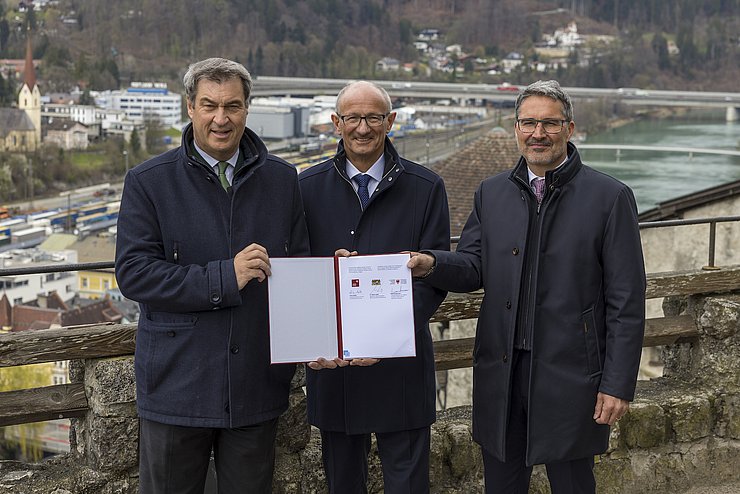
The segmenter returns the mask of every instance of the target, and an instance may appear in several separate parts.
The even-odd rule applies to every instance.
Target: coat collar
[[[238,177],[252,172],[264,163],[267,159],[268,152],[266,147],[256,134],[248,128],[246,128],[240,142],[240,152],[237,164],[234,173],[234,181]],[[193,143],[193,136],[192,123],[190,123],[183,129],[182,136],[182,144],[180,148],[180,152],[185,155],[186,159],[199,165],[204,166],[211,172],[213,172],[212,168],[205,162],[195,150]]]
[[[567,146],[568,159],[561,166],[554,170],[547,171],[545,175],[545,181],[546,187],[553,189],[561,187],[568,183],[581,169],[583,165],[580,158],[578,151],[574,144],[568,141]],[[527,171],[527,163],[522,155],[508,178],[522,187],[524,186],[529,187],[529,183]]]
[[[392,172],[394,176],[402,172],[404,168],[400,158],[395,148],[389,138],[386,135],[385,140],[385,150],[384,148],[385,162],[383,177],[384,179],[388,174]],[[346,173],[346,152],[343,144],[343,140],[340,140],[337,147],[337,152],[333,159],[335,168],[345,179],[349,180]],[[385,182],[381,179],[381,185]]]

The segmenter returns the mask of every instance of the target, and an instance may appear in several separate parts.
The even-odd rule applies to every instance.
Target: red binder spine
[[[343,353],[342,329],[341,306],[340,289],[339,266],[339,257],[334,255],[334,270],[335,292],[335,301],[337,325],[338,356],[338,358],[342,359],[344,358]]]

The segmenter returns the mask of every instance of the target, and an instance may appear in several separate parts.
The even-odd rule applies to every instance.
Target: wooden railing
[[[57,361],[134,355],[136,325],[103,324],[88,326],[18,332],[0,335],[0,367],[5,367]],[[88,406],[83,383],[73,383],[25,390],[11,391],[0,393],[0,426],[64,418],[85,416]],[[674,296],[729,292],[740,292],[740,265],[713,271],[696,271],[650,274],[648,278],[646,299]],[[687,341],[697,337],[697,330],[691,315],[647,319],[643,346],[647,347]],[[435,341],[435,357],[437,370],[443,370],[468,367],[472,365],[473,338]],[[439,322],[476,318],[484,293],[476,292],[471,294],[450,294],[432,319]]]

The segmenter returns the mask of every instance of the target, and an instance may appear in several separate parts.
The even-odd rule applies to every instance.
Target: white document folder
[[[411,271],[406,266],[410,254],[386,254],[348,257],[270,258],[272,275],[268,279],[271,363],[309,362],[321,357],[332,359],[338,357],[348,360],[354,358],[382,358],[415,356],[415,338]]]

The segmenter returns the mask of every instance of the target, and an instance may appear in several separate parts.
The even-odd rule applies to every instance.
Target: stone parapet
[[[740,295],[665,300],[664,309],[666,316],[688,314],[696,323],[700,335],[695,341],[664,347],[665,376],[638,384],[636,398],[628,413],[612,430],[608,451],[596,459],[595,471],[600,494],[680,493],[692,487],[738,481],[740,460]],[[137,454],[138,421],[136,417],[133,363],[131,357],[89,360],[76,363],[71,373],[76,382],[83,383],[90,410],[84,418],[72,420],[72,452],[35,465],[0,460],[0,493],[29,494],[62,494],[73,493],[135,494],[138,487]],[[304,373],[298,372],[293,382],[289,410],[281,419],[278,430],[276,471],[273,493],[327,493],[321,459],[319,431],[305,423]],[[432,430],[430,468],[432,492],[450,494],[483,492],[483,472],[480,448],[472,440],[471,407],[457,407],[439,413]],[[369,467],[369,493],[383,492],[382,474],[376,447],[373,443]],[[530,494],[549,494],[544,468],[536,466],[532,480]]]

